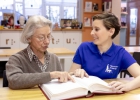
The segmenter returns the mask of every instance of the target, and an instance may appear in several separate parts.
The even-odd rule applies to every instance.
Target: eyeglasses
[[[46,35],[35,35],[36,38],[40,40],[38,41],[42,41],[41,42],[46,40],[46,39],[50,41],[53,37],[52,35],[44,36]],[[33,36],[34,36],[34,35],[33,34]]]

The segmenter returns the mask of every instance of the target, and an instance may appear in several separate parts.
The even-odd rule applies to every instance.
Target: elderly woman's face
[[[47,50],[45,49],[47,49],[50,42],[51,36],[51,30],[49,26],[44,26],[46,27],[38,28],[36,29],[34,34],[31,36],[30,41],[30,45],[33,50],[38,50],[36,51],[43,52]]]

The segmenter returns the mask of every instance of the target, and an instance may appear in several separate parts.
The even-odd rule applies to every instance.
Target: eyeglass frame
[[[50,41],[53,37],[51,34],[47,36],[46,36],[42,34],[38,35],[32,35],[32,36],[37,38],[37,40],[38,38],[40,42],[44,42],[46,39]],[[38,37],[41,36],[43,37]],[[49,37],[48,38],[48,36],[49,36]]]

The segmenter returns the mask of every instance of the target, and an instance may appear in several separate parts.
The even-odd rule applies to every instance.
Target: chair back
[[[0,61],[0,78],[3,77],[3,70],[5,70],[5,66],[7,62],[8,61]],[[0,49],[11,49],[11,47],[0,47]]]
[[[133,54],[133,58],[136,60],[139,65],[140,65],[140,52],[134,52]],[[122,70],[120,73],[120,78],[125,78],[127,74],[128,75],[130,76],[128,77],[132,77],[132,76],[127,70]],[[124,76],[121,74],[124,73]]]
[[[11,47],[0,47],[0,49],[11,49]]]
[[[122,70],[120,73],[120,78],[125,78],[127,74],[130,78],[131,77],[133,76],[126,70]]]
[[[3,73],[3,87],[8,87],[8,82],[6,74],[6,70],[4,70]]]
[[[139,65],[140,65],[140,52],[134,52],[133,54],[133,58],[136,60]]]

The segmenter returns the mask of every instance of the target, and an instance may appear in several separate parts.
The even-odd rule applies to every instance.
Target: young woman
[[[110,13],[103,13],[105,14],[100,14],[93,16],[93,23],[92,28],[91,35],[93,39],[93,42],[84,42],[79,46],[73,59],[73,63],[70,70],[70,73],[72,73],[76,76],[81,77],[81,78],[85,76],[88,77],[88,75],[91,75],[100,77],[102,79],[107,79],[116,78],[119,73],[122,69],[127,69],[133,77],[135,77],[136,78],[132,81],[128,83],[124,84],[120,82],[115,81],[110,83],[110,84],[112,87],[116,92],[125,91],[129,91],[136,88],[140,87],[140,67],[136,62],[134,58],[122,47],[114,44],[112,40],[116,37],[120,30],[120,26],[118,18],[114,15]]]

